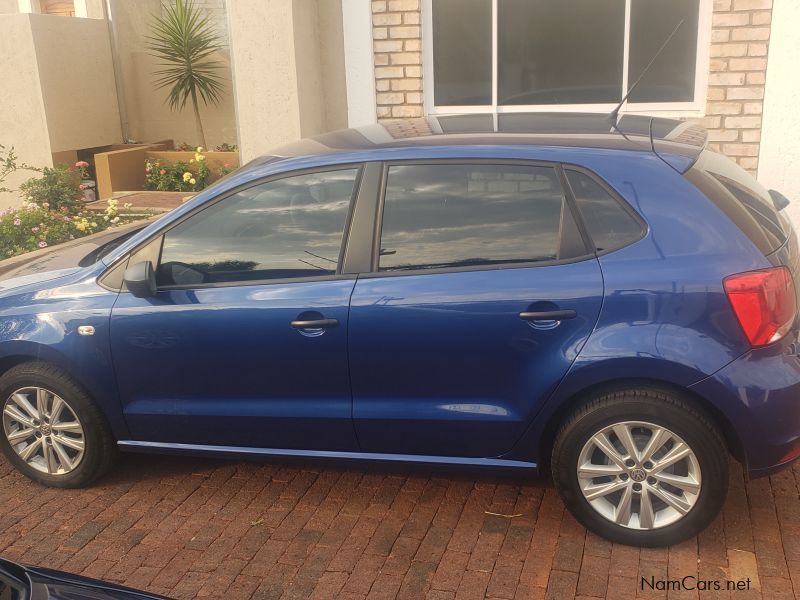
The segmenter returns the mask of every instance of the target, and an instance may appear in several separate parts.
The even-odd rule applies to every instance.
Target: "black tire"
[[[4,406],[8,398],[16,391],[25,387],[41,387],[53,392],[64,399],[80,421],[84,436],[84,454],[76,467],[68,473],[53,475],[37,470],[26,463],[14,450],[2,429],[0,429],[0,449],[6,457],[19,471],[32,480],[47,486],[63,488],[75,488],[84,487],[108,471],[117,456],[117,447],[109,426],[105,418],[85,391],[70,376],[51,364],[39,362],[27,362],[14,367],[0,377],[0,407]]]
[[[551,466],[554,482],[567,508],[586,528],[611,541],[633,546],[654,547],[674,544],[698,534],[717,516],[724,502],[728,488],[729,466],[726,447],[718,429],[706,413],[676,393],[647,387],[639,387],[634,389],[619,390],[598,395],[580,406],[565,420],[557,435],[552,454]],[[641,421],[667,428],[686,442],[694,453],[700,466],[702,483],[695,505],[678,522],[647,530],[631,528],[615,523],[599,513],[586,499],[580,487],[577,471],[578,463],[582,450],[589,439],[604,428],[624,421]]]

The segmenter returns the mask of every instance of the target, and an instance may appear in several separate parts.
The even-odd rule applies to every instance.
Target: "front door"
[[[354,403],[354,424],[362,450],[370,452],[443,456],[494,457],[509,451],[520,437],[531,418],[569,369],[598,318],[604,288],[598,262],[582,241],[554,166],[446,163],[389,165],[385,187],[378,261],[373,274],[360,276],[351,299],[349,346]]]
[[[357,449],[351,418],[351,394],[347,363],[348,303],[356,278],[337,276],[340,250],[358,173],[356,168],[301,174],[264,182],[226,197],[184,219],[165,233],[157,269],[158,291],[154,298],[137,298],[123,291],[112,312],[111,341],[115,368],[126,420],[134,440],[157,442],[248,447],[352,451]]]

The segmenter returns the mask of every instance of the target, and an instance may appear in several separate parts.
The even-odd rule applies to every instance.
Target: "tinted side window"
[[[328,275],[336,273],[345,224],[358,173],[357,168],[337,171],[299,175],[254,186],[226,198],[190,217],[165,234],[157,277],[159,285],[189,285]]]
[[[598,182],[588,175],[578,171],[566,170],[566,175],[582,217],[595,246],[598,252],[614,250],[636,241],[642,237],[643,229],[640,223],[620,205],[618,201],[607,192]]]
[[[389,170],[385,195],[379,264],[379,270],[422,269],[544,261],[574,257],[585,252],[581,244],[578,251],[573,244],[562,242],[565,238],[574,239],[574,226],[555,168],[541,166],[432,164],[391,166]]]
[[[785,221],[786,217],[776,210],[768,191],[744,170],[732,161],[716,153],[706,150],[691,169],[686,173],[686,177],[693,183],[733,221],[763,254],[770,254],[780,247],[786,240],[790,225]]]

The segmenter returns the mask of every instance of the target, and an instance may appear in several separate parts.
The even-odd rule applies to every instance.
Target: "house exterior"
[[[800,202],[800,112],[795,109],[800,99],[800,79],[793,74],[800,59],[800,3],[790,0],[199,0],[227,42],[224,59],[231,69],[229,105],[204,109],[203,116],[215,123],[216,138],[237,137],[244,161],[295,139],[339,128],[431,114],[485,113],[492,116],[495,128],[520,111],[611,111],[666,41],[666,46],[621,110],[698,121],[708,129],[710,146],[728,155],[764,182]],[[109,136],[119,143],[127,136],[146,142],[170,136],[179,141],[190,138],[191,116],[168,114],[148,80],[149,65],[143,43],[148,16],[159,10],[161,0],[72,0],[72,14],[109,20],[109,38],[116,79],[116,95],[106,88],[110,105],[116,98],[121,126]],[[4,4],[35,13],[37,0],[0,0],[0,13]],[[58,1],[52,9],[69,13],[69,2]],[[29,15],[43,20],[63,17]],[[5,24],[0,14],[0,39]]]
[[[699,121],[708,129],[710,147],[731,157],[744,168],[797,201],[789,210],[796,210],[800,222],[800,130],[800,79],[793,73],[800,61],[800,4],[794,0],[498,0],[342,0],[341,5],[347,119],[350,126],[425,115],[481,112],[496,115],[495,125],[516,112],[541,111],[611,111],[681,21],[681,25],[621,111]],[[254,95],[249,91],[262,70],[242,54],[256,51],[257,39],[246,39],[247,17],[253,5],[259,5],[266,21],[275,10],[296,11],[308,2],[228,0],[240,139],[245,159],[269,150],[275,141],[265,127],[251,144],[247,137],[270,110],[266,105],[249,112]],[[300,126],[291,136],[309,133]],[[240,41],[248,50],[236,51]]]

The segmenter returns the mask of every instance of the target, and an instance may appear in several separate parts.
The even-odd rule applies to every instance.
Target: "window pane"
[[[336,271],[345,223],[357,174],[357,168],[338,171],[296,176],[255,186],[224,199],[188,219],[169,231],[165,236],[157,277],[160,285],[181,285],[331,275]]]
[[[436,268],[551,260],[559,258],[559,248],[563,201],[563,192],[554,169],[547,167],[442,164],[397,166],[390,167],[387,184],[381,240],[380,270]]]
[[[607,251],[620,248],[639,239],[642,234],[642,227],[602,186],[589,176],[581,172],[567,170],[566,174],[580,211],[589,233],[595,245],[597,251]]]
[[[631,15],[629,79],[631,86],[641,74],[680,21],[684,20],[683,24],[628,99],[632,102],[688,102],[694,100],[699,8],[699,0],[632,0]]]
[[[458,105],[486,105],[492,102],[492,16],[491,0],[433,0],[432,8],[434,82],[434,101],[437,106]]]
[[[603,103],[620,102],[622,95],[622,86],[625,14],[625,0],[500,0],[498,4],[498,103],[507,105],[522,104],[542,104]]]
[[[750,175],[730,159],[706,149],[686,176],[733,221],[764,254],[771,254],[784,243],[791,228],[784,213],[776,210],[769,192]]]

